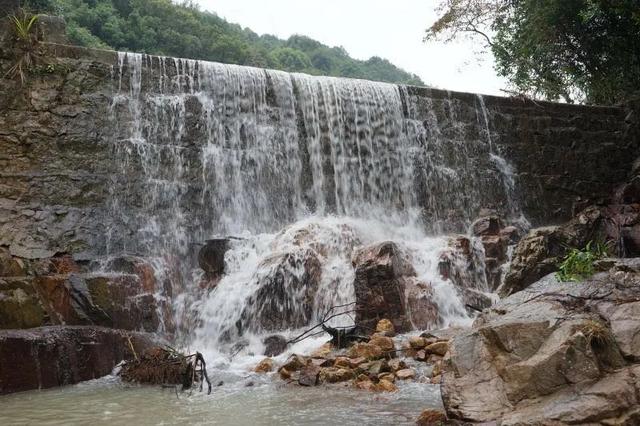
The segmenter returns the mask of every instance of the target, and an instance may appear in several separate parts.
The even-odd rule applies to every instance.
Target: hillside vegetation
[[[286,41],[270,35],[258,35],[249,29],[230,23],[213,13],[201,11],[191,2],[176,3],[169,0],[33,0],[24,2],[26,7],[32,10],[60,15],[67,20],[69,38],[78,45],[147,53],[277,69],[292,72],[304,72],[309,74],[359,78],[396,83],[424,85],[420,78],[397,67],[387,60],[377,57],[364,61],[354,59],[341,47],[329,47],[308,37],[295,34]]]

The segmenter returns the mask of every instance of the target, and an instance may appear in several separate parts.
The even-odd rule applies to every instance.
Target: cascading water
[[[121,53],[113,78],[116,91],[112,109],[114,154],[121,165],[121,174],[114,177],[111,206],[113,213],[109,243],[110,252],[132,251],[163,259],[166,264],[180,259],[186,290],[177,299],[176,308],[197,318],[191,325],[190,340],[200,348],[218,349],[241,338],[260,341],[252,337],[268,332],[283,332],[315,322],[328,307],[354,301],[352,254],[357,247],[385,240],[398,241],[411,256],[419,279],[432,285],[440,313],[440,326],[469,321],[463,305],[450,282],[438,274],[438,258],[449,242],[446,238],[434,236],[446,231],[463,230],[483,206],[499,208],[502,200],[510,200],[502,212],[511,215],[519,212],[513,193],[514,181],[508,165],[497,153],[491,139],[488,114],[482,98],[471,111],[457,99],[418,97],[410,88],[384,83],[321,77],[197,61]],[[203,296],[194,291],[199,278],[190,260],[199,243],[215,236],[237,235],[226,255],[226,273],[216,288]],[[288,325],[265,320],[264,309],[290,312]],[[335,320],[345,325],[352,320],[346,315]],[[314,279],[315,287],[311,294],[308,281]],[[468,120],[469,113],[475,113],[475,120]]]

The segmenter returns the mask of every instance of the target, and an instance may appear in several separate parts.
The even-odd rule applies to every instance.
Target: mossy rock
[[[39,327],[43,325],[47,322],[47,315],[42,305],[37,293],[31,283],[28,279],[0,279],[0,329],[19,329]]]

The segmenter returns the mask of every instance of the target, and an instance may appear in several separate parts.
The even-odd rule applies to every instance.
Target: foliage
[[[30,14],[23,9],[8,17],[14,38],[16,51],[17,49],[16,61],[6,74],[5,77],[21,79],[20,80],[23,85],[26,81],[26,74],[37,62],[40,55],[39,50],[39,42],[37,34],[37,23],[39,16]]]
[[[576,248],[571,248],[562,261],[558,266],[559,270],[557,274],[558,279],[563,282],[570,281],[580,281],[590,277],[595,273],[594,262],[597,260],[607,256],[608,248],[606,244],[594,243],[591,240],[582,251]]]
[[[555,100],[562,98],[569,102],[579,100],[591,103],[616,103],[637,95],[640,87],[640,8],[636,0],[440,0],[440,17],[427,31],[426,40],[439,39],[450,41],[461,36],[476,35],[493,53],[496,59],[498,73],[508,78],[514,87],[520,92]]]
[[[418,77],[400,69],[387,61],[374,58],[368,61],[362,61],[351,58],[343,48],[327,46],[307,37],[296,35],[285,41],[270,35],[258,35],[250,30],[228,22],[212,13],[201,11],[190,2],[175,3],[170,0],[32,0],[39,2],[41,10],[58,10],[67,22],[69,39],[81,46],[140,52],[278,69],[286,71],[303,72],[319,75],[343,76],[391,82],[423,85]]]

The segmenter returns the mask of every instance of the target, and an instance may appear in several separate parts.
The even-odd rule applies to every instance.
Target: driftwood
[[[122,379],[129,382],[158,385],[169,387],[181,385],[183,390],[190,389],[196,383],[200,382],[200,391],[202,391],[204,380],[208,386],[208,394],[211,394],[211,384],[206,369],[206,363],[203,356],[199,352],[189,355],[183,355],[169,347],[163,348],[156,347],[149,350],[139,357],[124,364],[119,374]]]
[[[355,304],[354,302],[348,304],[333,306],[324,314],[320,322],[287,342],[289,344],[297,343],[308,338],[324,333],[328,333],[332,337],[331,342],[332,345],[339,348],[344,348],[357,341],[365,341],[369,339],[364,336],[358,335],[358,327],[330,327],[325,324],[330,320],[343,315],[349,316],[357,310],[352,309],[342,312],[336,313],[336,309],[346,308]]]

